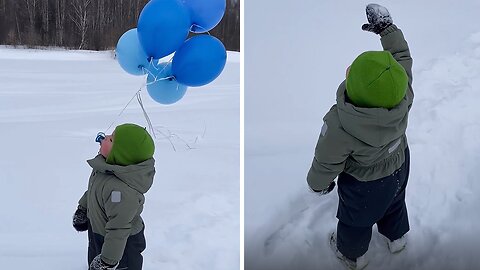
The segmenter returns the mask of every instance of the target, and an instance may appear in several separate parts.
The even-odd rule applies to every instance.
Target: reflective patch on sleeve
[[[119,191],[112,191],[111,196],[111,201],[115,203],[121,202],[121,192]]]
[[[328,126],[326,122],[324,122],[324,123],[321,130],[321,136],[325,136],[326,132],[327,132]]]
[[[393,146],[388,149],[389,154],[393,152],[397,149],[401,142],[401,139],[399,139]]]

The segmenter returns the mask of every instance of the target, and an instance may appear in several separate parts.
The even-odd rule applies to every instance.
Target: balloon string
[[[124,107],[117,116],[111,123],[106,130],[107,132],[113,126],[120,116],[121,116],[128,106],[133,100],[140,92],[145,84],[143,84],[140,88],[135,94]]]
[[[169,80],[173,80],[176,78],[173,76],[170,76],[162,78],[157,78],[153,81],[148,83],[147,81],[146,86],[153,84],[159,81]]]
[[[158,129],[154,128],[149,116],[144,107],[143,102],[141,98],[141,91],[144,86],[143,84],[142,86],[129,101],[117,116],[115,120],[110,124],[106,131],[108,131],[113,125],[116,121],[123,113],[129,105],[133,100],[136,97],[139,104],[142,109],[143,113],[148,125],[150,132],[152,133],[154,138],[157,139],[157,135],[156,137],[157,132],[161,134],[164,138],[168,140],[172,147],[175,152],[176,148],[172,140],[174,137],[180,140],[184,143],[185,143],[188,149],[193,149],[187,142],[177,135],[173,133],[169,130],[167,128],[167,130],[169,134],[167,135],[163,132]]]
[[[161,78],[160,78],[156,76],[149,70],[143,67],[142,67],[144,74],[147,74],[152,76],[153,78],[154,76],[154,81],[153,81],[149,83],[145,83],[146,86],[150,85],[158,81],[167,80],[169,80],[175,77],[173,76],[169,76]]]
[[[173,144],[172,138],[176,138],[181,141],[186,145],[187,149],[192,149],[194,148],[182,138],[168,129],[167,130],[169,134],[168,135],[156,128],[154,128],[149,116],[144,107],[140,91],[138,91],[136,95],[138,103],[142,109],[150,131],[150,133],[152,133],[154,138],[157,139],[156,132],[160,133],[164,138],[168,140],[171,145],[173,150],[176,152],[176,148],[174,142]],[[206,126],[205,128],[202,137],[204,137],[206,130]],[[196,144],[198,139],[198,135],[195,140],[194,144]]]
[[[207,31],[207,29],[197,24],[192,24],[190,28],[191,33],[192,32],[194,31],[192,31],[194,27],[197,27],[202,29],[206,31],[205,32],[209,35],[211,35],[209,31]]]
[[[142,110],[148,126],[151,132],[156,139],[156,137],[155,132],[151,121],[149,116],[144,107],[143,102],[141,98],[141,94],[140,94],[142,89],[145,85],[145,82],[140,88],[128,102],[123,108],[117,116],[111,123],[106,130],[107,131],[109,130],[123,113],[133,100],[136,97],[139,104]]]
[[[156,140],[156,138],[155,131],[152,124],[149,116],[144,107],[143,102],[141,98],[140,92],[139,90],[136,94],[137,100],[143,112],[144,116],[146,120],[150,131],[153,135]]]
[[[136,96],[138,98],[142,89],[147,85],[149,85],[145,81],[141,86],[127,103],[116,117],[110,124],[106,130],[107,132],[113,126],[118,119],[124,112]],[[162,80],[167,80],[172,78],[174,76],[170,76],[163,78],[158,78],[150,71],[150,67],[152,67],[158,70],[153,63],[154,59],[152,58],[149,62],[149,63],[148,67],[141,67],[145,75],[147,73],[151,75],[155,78],[154,82]],[[146,119],[150,129],[153,130],[151,126],[151,122],[147,115],[142,103],[139,105],[141,106],[144,113],[145,116],[146,114]],[[158,73],[161,73],[166,67],[165,65],[162,70]],[[168,63],[172,62],[173,56],[169,61]],[[140,99],[139,103],[140,101],[141,103],[141,97]]]
[[[149,75],[150,75],[154,77],[156,76],[147,68],[143,67],[142,66],[143,73]]]
[[[177,135],[173,133],[167,129],[168,135],[158,129],[154,128],[150,118],[143,104],[141,96],[141,92],[143,88],[158,81],[169,80],[176,80],[174,76],[169,76],[161,78],[158,77],[158,74],[162,73],[166,68],[172,62],[173,58],[172,56],[167,63],[157,74],[157,76],[153,74],[150,68],[153,67],[156,71],[160,70],[153,64],[154,59],[152,58],[149,62],[148,67],[141,67],[144,73],[144,74],[148,74],[154,77],[154,81],[147,83],[146,80],[127,103],[116,117],[111,123],[106,130],[107,132],[111,128],[124,112],[130,104],[134,99],[136,97],[141,108],[147,123],[149,129],[155,139],[157,139],[156,133],[159,133],[165,138],[169,141],[174,151],[177,149],[171,139],[173,137],[178,139],[182,141],[186,145],[188,149],[193,149],[187,142]],[[178,92],[179,88],[179,84],[177,84],[176,89]]]
[[[166,69],[168,65],[172,64],[173,58],[172,56],[166,63],[161,70],[159,69],[152,63],[154,61],[153,57],[149,62],[149,66],[147,68],[143,67],[142,68],[142,69],[145,75],[146,74],[150,75],[155,78],[153,79],[155,80],[150,83],[145,84],[148,85],[149,85],[154,83],[158,81],[167,80],[171,80],[176,78],[174,76],[170,76],[159,78],[158,74],[160,74]],[[152,73],[149,68],[151,66],[157,71],[156,74]]]

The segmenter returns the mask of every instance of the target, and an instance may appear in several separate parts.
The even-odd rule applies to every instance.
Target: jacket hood
[[[151,158],[143,162],[136,164],[124,166],[108,164],[105,159],[102,155],[98,155],[93,159],[88,160],[87,163],[95,170],[100,172],[109,174],[113,174],[117,177],[123,182],[132,188],[143,194],[147,192],[153,184],[153,180],[155,173],[155,160]]]
[[[345,80],[340,85],[337,91],[337,107],[339,119],[342,126],[345,131],[354,137],[365,143],[374,147],[379,147],[384,146],[389,143],[402,136],[406,131],[408,119],[408,103],[405,98],[395,107],[391,109],[381,108],[369,108],[357,107],[346,100],[346,91]]]

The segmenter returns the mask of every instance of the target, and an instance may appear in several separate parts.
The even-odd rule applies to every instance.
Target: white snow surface
[[[344,269],[328,246],[328,234],[336,229],[337,191],[322,197],[309,193],[306,179],[325,114],[335,102],[335,93],[339,83],[344,79],[346,67],[363,51],[383,49],[378,36],[361,30],[361,25],[366,22],[365,7],[369,2],[307,0],[302,2],[265,0],[246,3],[245,9],[245,270],[287,270],[291,269],[314,270]],[[406,249],[399,254],[390,255],[384,238],[378,234],[375,227],[367,256],[371,262],[366,269],[479,269],[478,244],[480,240],[480,182],[478,178],[480,161],[480,96],[480,27],[476,20],[480,11],[480,2],[471,0],[459,3],[453,0],[427,1],[391,1],[377,2],[387,7],[394,21],[403,31],[409,44],[414,62],[413,70],[415,98],[407,132],[411,154],[411,169],[406,198],[411,228]],[[274,5],[275,12],[264,13]]]
[[[145,77],[132,76],[123,71],[109,52],[16,49],[3,46],[0,50],[0,184],[0,264],[2,269],[87,269],[87,234],[75,232],[71,224],[78,200],[86,189],[91,169],[85,161],[96,156],[100,146],[93,141],[98,131],[110,134],[117,124],[132,122],[147,127],[142,111],[135,98],[120,117],[117,116],[145,81]],[[239,197],[240,69],[238,53],[229,52],[226,66],[222,74],[212,83],[202,87],[190,88],[184,98],[175,104],[167,106],[155,103],[144,88],[141,92],[142,99],[156,132],[156,173],[153,186],[147,193],[143,216],[146,226],[147,248],[144,253],[144,269],[194,270],[207,269],[239,269]],[[115,126],[106,130],[113,121]]]

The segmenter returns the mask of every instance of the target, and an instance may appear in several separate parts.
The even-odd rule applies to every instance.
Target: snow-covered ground
[[[97,52],[54,50],[31,50],[0,47],[0,264],[2,269],[87,269],[87,233],[78,233],[71,227],[71,219],[78,200],[86,188],[91,169],[85,161],[95,156],[99,148],[94,139],[98,131],[113,132],[113,127],[106,130],[113,121],[117,124],[131,122],[147,126],[142,110],[135,99],[121,116],[116,117],[146,79],[132,76],[123,71],[109,52]],[[142,100],[156,130],[156,174],[153,186],[147,194],[143,216],[146,226],[147,249],[144,253],[144,269],[194,270],[207,269],[239,269],[239,162],[240,102],[239,79],[240,75],[239,54],[229,52],[225,70],[212,84],[198,88],[190,88],[184,98],[175,104],[167,106],[156,103],[150,99],[146,91],[142,91]]]
[[[336,228],[336,213],[338,198],[336,191],[322,197],[309,193],[306,180],[324,115],[335,102],[335,92],[345,73],[345,69],[357,55],[366,50],[382,50],[379,38],[374,34],[361,31],[360,26],[366,22],[364,7],[370,2],[334,1],[252,1],[245,6],[245,270],[343,269],[328,246],[327,234]],[[476,20],[480,11],[480,2],[473,0],[458,2],[452,0],[428,1],[379,1],[390,10],[394,21],[403,31],[409,43],[414,61],[414,89],[416,94],[407,133],[411,152],[411,172],[406,194],[411,228],[407,250],[397,255],[390,255],[384,241],[375,228],[368,253],[370,264],[366,269],[480,269],[478,250],[480,239],[480,183],[478,179],[480,160],[480,91],[480,27]],[[264,12],[273,8],[274,12]]]

